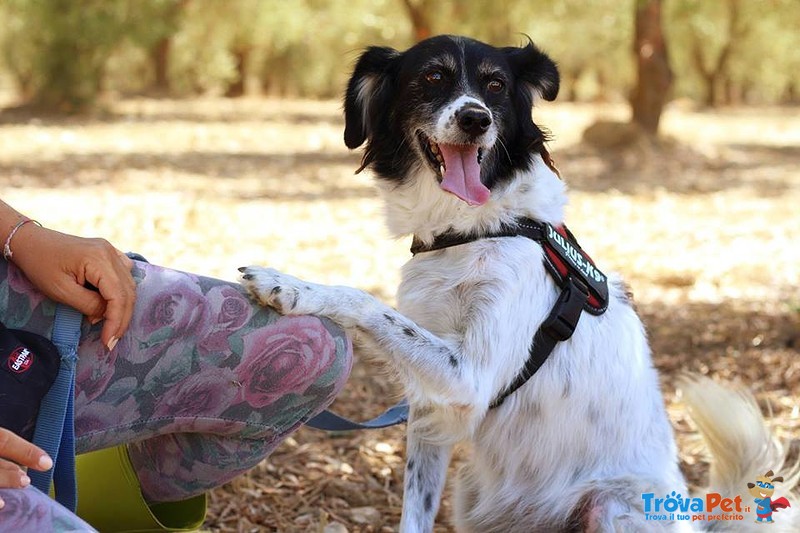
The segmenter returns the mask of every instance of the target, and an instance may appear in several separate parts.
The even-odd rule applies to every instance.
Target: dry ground
[[[3,199],[49,226],[86,236],[105,236],[122,249],[139,251],[155,263],[234,280],[237,266],[254,263],[274,266],[310,280],[359,286],[391,302],[400,265],[408,258],[408,240],[389,240],[381,226],[381,208],[366,175],[353,176],[359,158],[341,145],[341,116],[337,103],[257,100],[127,100],[114,105],[112,114],[92,119],[35,118],[17,113],[0,113],[0,184]],[[800,109],[748,109],[703,114],[675,107],[664,116],[664,132],[675,139],[658,147],[640,143],[632,148],[599,150],[580,142],[581,131],[596,118],[624,119],[625,108],[559,104],[537,109],[536,118],[554,132],[553,153],[572,192],[567,221],[603,267],[624,273],[650,333],[657,365],[662,371],[666,400],[679,436],[683,465],[692,482],[702,485],[708,467],[702,447],[674,394],[674,378],[682,369],[735,381],[754,391],[765,410],[772,410],[776,433],[796,443],[800,433],[800,180]],[[350,531],[392,531],[399,519],[404,430],[398,429],[333,436],[303,428],[248,476],[212,492],[207,529],[214,531],[344,531],[342,524]],[[394,399],[395,391],[375,367],[358,363],[348,387],[334,405],[339,412],[360,417],[380,411]],[[444,500],[437,531],[447,531],[448,498]]]

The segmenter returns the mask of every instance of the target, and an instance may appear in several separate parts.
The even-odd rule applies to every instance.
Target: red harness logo
[[[14,350],[8,358],[7,363],[8,368],[13,372],[19,374],[23,373],[30,369],[33,362],[33,354],[25,347],[21,346]]]

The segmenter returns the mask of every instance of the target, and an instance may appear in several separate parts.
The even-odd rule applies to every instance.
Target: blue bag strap
[[[77,506],[77,492],[75,476],[74,396],[75,373],[78,356],[77,351],[80,338],[82,317],[81,313],[59,303],[56,308],[52,337],[52,341],[61,356],[61,362],[56,380],[42,400],[32,442],[46,451],[55,464],[51,470],[44,472],[29,470],[28,474],[34,487],[48,495],[52,480],[55,488],[56,500],[64,506],[74,512]]]
[[[348,419],[327,410],[320,413],[305,423],[312,428],[328,431],[341,431],[384,428],[399,424],[404,423],[408,420],[409,410],[408,402],[405,399],[388,409],[380,415],[368,421],[359,423]]]

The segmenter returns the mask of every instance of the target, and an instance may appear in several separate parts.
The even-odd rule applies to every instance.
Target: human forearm
[[[133,262],[104,239],[89,239],[65,234],[31,223],[19,224],[27,219],[5,202],[0,201],[0,230],[4,230],[0,237],[8,246],[6,259],[14,263],[40,291],[52,299],[76,308],[94,323],[105,318],[102,336],[105,344],[111,350],[127,328],[132,314],[135,297],[135,285],[130,273]],[[86,288],[90,283],[97,291]]]

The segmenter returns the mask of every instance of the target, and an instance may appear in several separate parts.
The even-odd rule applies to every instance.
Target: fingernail
[[[1,498],[0,500],[0,509],[4,508],[5,504],[5,503]]]
[[[119,340],[117,337],[112,337],[109,341],[107,345],[108,351],[112,351],[117,344]]]
[[[31,481],[31,479],[26,475],[22,475],[20,478],[20,484],[22,487],[26,487],[30,485]]]
[[[91,325],[95,325],[98,323],[103,319],[99,317],[89,320]]]
[[[44,455],[40,457],[38,464],[39,467],[44,470],[48,470],[53,467],[53,462],[51,458],[46,455]]]

